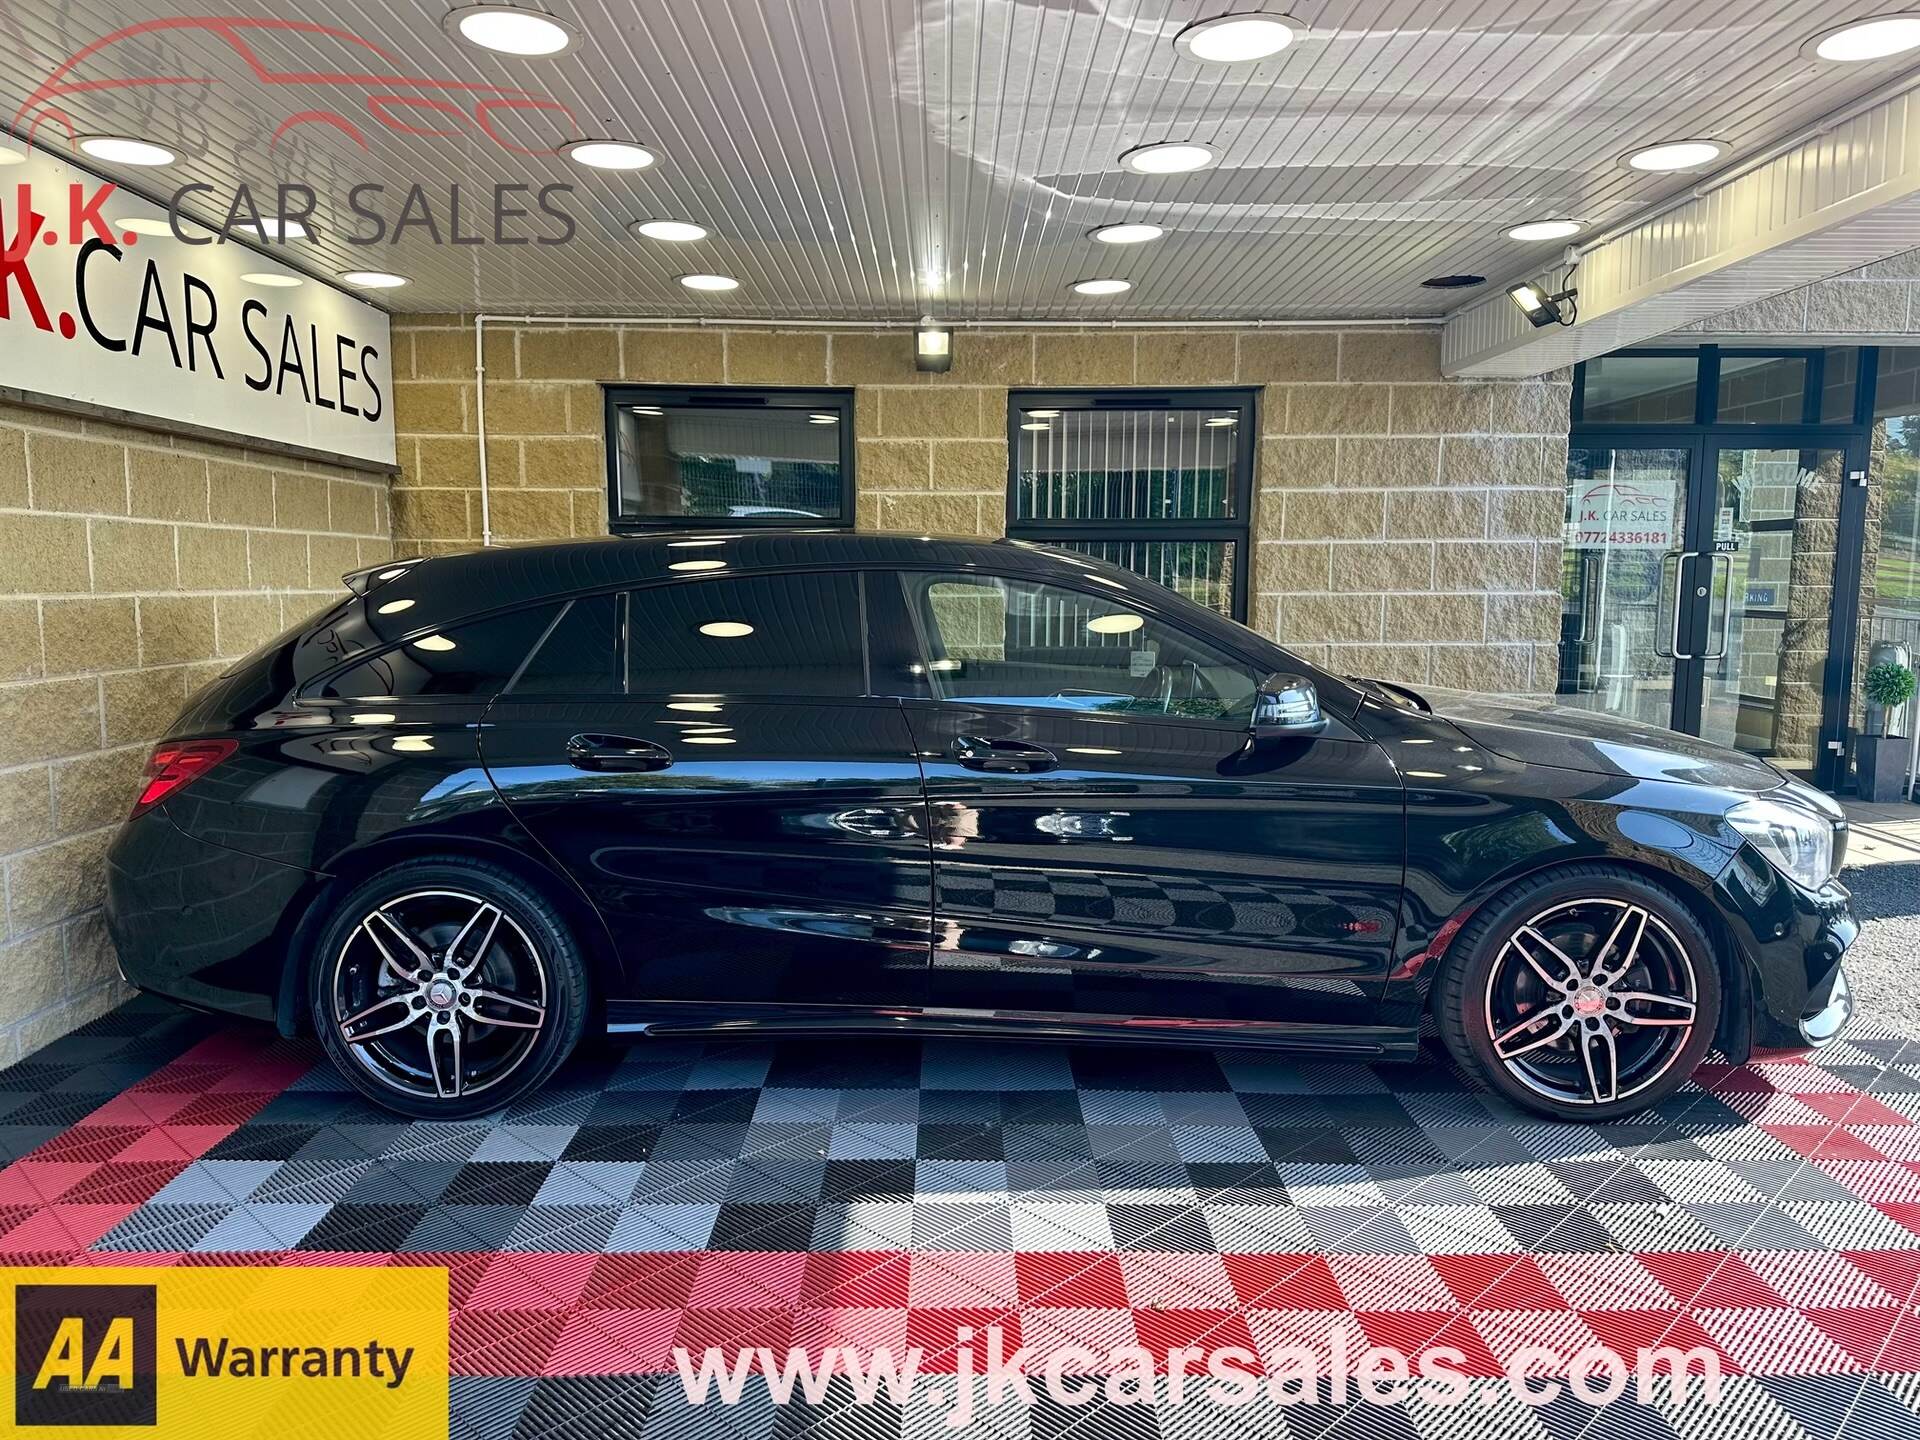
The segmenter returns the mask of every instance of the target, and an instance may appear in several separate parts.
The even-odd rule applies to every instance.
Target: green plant
[[[1893,661],[1885,661],[1868,668],[1864,680],[1863,689],[1866,699],[1882,709],[1882,735],[1886,736],[1893,711],[1913,697],[1916,690],[1916,678],[1912,669]]]

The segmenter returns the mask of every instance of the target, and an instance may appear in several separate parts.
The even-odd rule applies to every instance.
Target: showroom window
[[[687,580],[629,594],[628,692],[637,697],[664,697],[693,705],[720,696],[807,696],[845,698],[867,694],[860,581],[853,572],[837,571]]]
[[[1009,398],[1010,477],[1007,522],[1008,536],[1054,545],[1118,564],[1234,619],[1246,619],[1248,536],[1254,445],[1258,430],[1256,391],[1234,390],[1015,392]]]
[[[688,526],[851,526],[853,514],[853,394],[850,390],[702,389],[655,387],[608,387],[606,409],[610,530],[619,533]]]

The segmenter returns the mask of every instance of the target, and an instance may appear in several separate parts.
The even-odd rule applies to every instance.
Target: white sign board
[[[389,323],[384,312],[261,253],[182,220],[187,239],[128,231],[128,220],[163,221],[165,211],[36,147],[21,162],[0,168],[0,387],[359,462],[395,463]]]
[[[1589,481],[1577,482],[1565,543],[1569,548],[1581,550],[1642,550],[1664,552],[1674,549],[1675,519],[1673,500],[1625,479],[1596,477]]]

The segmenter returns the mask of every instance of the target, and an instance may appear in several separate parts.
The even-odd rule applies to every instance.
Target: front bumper
[[[1848,892],[1834,881],[1812,893],[1790,883],[1749,847],[1739,852],[1716,883],[1716,899],[1746,966],[1752,993],[1752,1044],[1761,1049],[1818,1047],[1836,1039],[1853,1016],[1853,1000],[1844,975],[1843,958],[1859,933]]]

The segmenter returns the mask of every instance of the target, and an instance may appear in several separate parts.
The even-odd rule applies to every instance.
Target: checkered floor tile
[[[1443,1063],[1377,1068],[1250,1052],[890,1040],[591,1044],[540,1094],[471,1123],[409,1123],[364,1104],[302,1043],[136,1001],[0,1076],[0,1262],[13,1264],[434,1263],[452,1272],[455,1434],[463,1437],[838,1434],[923,1440],[948,1431],[934,1403],[856,1405],[840,1380],[820,1402],[775,1405],[757,1380],[737,1406],[689,1406],[668,1359],[674,1347],[924,1347],[917,1397],[953,1387],[961,1340],[997,1325],[1011,1347],[1240,1346],[1264,1356],[1286,1345],[1460,1349],[1482,1405],[1215,1405],[1174,1404],[1159,1376],[1154,1403],[983,1409],[968,1432],[1016,1440],[1255,1435],[1301,1440],[1509,1435],[1537,1440],[1920,1436],[1920,1044],[1863,1030],[1815,1059],[1704,1067],[1672,1101],[1629,1122],[1594,1127],[1547,1123],[1512,1110]],[[1490,1381],[1522,1347],[1545,1343],[1564,1353],[1594,1344],[1712,1346],[1731,1378],[1721,1408],[1671,1402],[1521,1407]]]

